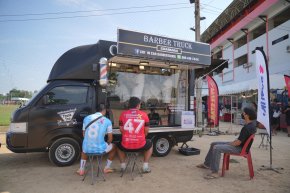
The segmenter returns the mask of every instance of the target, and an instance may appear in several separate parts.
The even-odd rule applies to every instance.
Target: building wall
[[[214,78],[219,86],[224,85],[234,84],[239,82],[257,78],[256,77],[255,66],[255,54],[252,52],[256,49],[254,48],[263,46],[265,53],[267,53],[266,48],[266,32],[264,34],[253,40],[249,41],[249,53],[247,53],[247,44],[244,45],[234,50],[234,59],[236,59],[243,55],[248,54],[248,64],[250,64],[250,68],[244,68],[243,65],[233,68],[233,45],[229,42],[223,49],[223,59],[229,59],[229,68],[223,70],[223,74],[215,75]],[[287,46],[290,46],[290,19],[288,21],[270,30],[268,34],[269,56],[269,74],[286,74],[290,75],[290,52],[287,52]],[[272,46],[272,42],[276,39],[288,35],[288,39],[282,41],[273,45]]]

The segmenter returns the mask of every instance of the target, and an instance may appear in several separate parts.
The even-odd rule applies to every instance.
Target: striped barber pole
[[[105,86],[107,83],[108,82],[107,77],[107,59],[103,57],[104,58],[101,58],[99,62],[100,66],[100,78],[99,83],[101,86]]]

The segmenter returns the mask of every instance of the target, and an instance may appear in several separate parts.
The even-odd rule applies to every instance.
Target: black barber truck
[[[187,142],[192,138],[194,127],[194,115],[183,117],[183,112],[193,112],[194,69],[210,65],[210,48],[208,44],[192,42],[126,30],[118,29],[118,42],[100,40],[96,44],[77,47],[66,52],[57,60],[51,71],[46,84],[28,103],[18,109],[12,114],[10,127],[7,133],[6,143],[9,150],[17,153],[30,152],[48,152],[50,161],[58,166],[67,166],[73,164],[80,156],[82,140],[82,122],[85,116],[96,112],[96,106],[101,103],[107,104],[108,116],[113,124],[114,141],[118,141],[121,137],[118,126],[118,120],[122,111],[127,109],[128,99],[132,96],[138,97],[142,100],[141,109],[147,113],[150,119],[150,130],[147,138],[152,139],[154,146],[154,155],[159,156],[166,156],[174,145]]]

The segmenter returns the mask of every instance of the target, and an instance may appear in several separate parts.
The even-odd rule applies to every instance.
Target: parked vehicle
[[[115,51],[118,43],[101,40],[96,44],[77,47],[65,52],[56,62],[51,71],[46,85],[25,105],[16,110],[12,115],[10,127],[7,133],[7,148],[16,153],[31,152],[48,152],[50,161],[58,166],[68,166],[74,163],[80,156],[82,139],[82,122],[84,117],[96,111],[96,106],[101,103],[107,104],[114,127],[114,141],[120,140],[120,133],[118,127],[118,119],[121,112],[127,108],[127,102],[130,96],[140,97],[142,101],[142,110],[148,112],[153,108],[160,114],[161,120],[159,125],[153,125],[147,137],[153,140],[155,156],[166,156],[174,145],[187,142],[193,137],[193,128],[181,128],[181,112],[190,110],[190,96],[192,92],[193,79],[189,79],[191,68],[187,67],[187,62],[182,65],[171,62],[166,58],[160,59],[149,58],[147,66],[141,63],[145,57],[129,56]],[[105,70],[101,65],[105,63]],[[143,51],[138,46],[139,52]],[[105,80],[103,76],[105,71]],[[174,64],[174,68],[170,67]]]

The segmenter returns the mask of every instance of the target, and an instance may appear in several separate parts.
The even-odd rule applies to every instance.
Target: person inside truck
[[[150,121],[150,126],[155,126],[162,125],[161,120],[159,113],[158,114],[155,110],[155,108],[151,108],[150,110],[150,114],[149,112],[148,117]]]
[[[119,121],[120,130],[122,135],[121,142],[117,143],[118,151],[117,149],[121,164],[121,170],[125,170],[126,166],[125,159],[125,152],[130,152],[140,151],[144,152],[143,173],[147,173],[151,172],[150,168],[148,163],[153,151],[153,148],[151,140],[145,138],[149,131],[149,119],[146,113],[140,110],[141,104],[141,100],[136,97],[131,97],[129,100],[129,110],[123,111],[120,116]]]
[[[83,134],[84,138],[82,147],[83,151],[81,155],[80,167],[77,172],[80,175],[84,175],[87,157],[86,153],[104,153],[104,152],[108,153],[108,157],[106,165],[104,169],[104,173],[110,173],[114,171],[111,167],[111,164],[114,158],[116,151],[116,146],[112,143],[113,139],[112,128],[112,124],[109,119],[105,117],[106,113],[106,108],[104,104],[100,104],[98,108],[98,112],[97,113],[86,116],[83,122]],[[106,133],[108,136],[107,142],[105,141],[105,137]]]
[[[208,169],[212,171],[211,172],[203,178],[207,179],[214,179],[219,177],[218,173],[220,162],[221,154],[224,153],[235,153],[239,154],[242,150],[243,146],[247,140],[251,135],[256,133],[256,121],[257,115],[255,111],[251,108],[247,107],[243,109],[242,117],[245,121],[245,126],[242,128],[238,138],[235,140],[231,142],[215,142],[211,143],[211,145],[204,162],[196,166],[196,167],[204,169]]]

